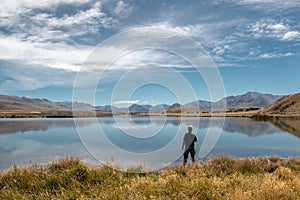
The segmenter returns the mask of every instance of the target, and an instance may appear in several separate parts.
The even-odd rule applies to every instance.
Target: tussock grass
[[[179,166],[168,168],[155,172],[145,172],[142,168],[132,169],[134,171],[139,173],[123,172],[108,166],[89,166],[81,162],[79,158],[71,158],[64,159],[52,162],[44,166],[38,166],[36,165],[19,168],[15,166],[0,173],[0,199],[136,199],[245,199],[300,199],[300,159],[285,159],[273,157],[267,158],[250,158],[244,159],[226,158],[213,158],[206,162],[200,162],[184,167]]]

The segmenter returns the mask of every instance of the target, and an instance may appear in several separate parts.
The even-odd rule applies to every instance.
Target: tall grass
[[[160,171],[147,173],[138,168],[138,173],[122,172],[114,168],[107,166],[100,166],[94,167],[83,164],[78,158],[69,158],[49,163],[44,166],[39,166],[35,165],[21,168],[15,166],[5,171],[1,172],[0,179],[0,199],[133,199],[137,200],[142,199],[300,199],[300,159],[262,158],[235,159],[233,158],[213,158],[205,163],[201,162],[185,167],[178,166],[164,169]]]

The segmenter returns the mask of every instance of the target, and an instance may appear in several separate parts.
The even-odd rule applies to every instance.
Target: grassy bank
[[[300,120],[300,116],[298,115],[283,115],[267,114],[255,114],[249,117],[251,118],[258,121],[268,121],[285,120]]]
[[[131,170],[138,173],[127,173],[105,166],[92,167],[81,163],[79,159],[74,158],[53,162],[45,166],[31,166],[23,168],[14,167],[1,173],[0,180],[0,199],[300,199],[300,159],[260,158],[243,159],[223,158],[215,158],[203,163],[199,163],[185,167],[175,167],[166,169],[156,172],[145,173],[139,168]]]
[[[9,110],[3,111],[4,110],[0,111],[0,118],[69,118],[94,117],[109,117],[113,116],[111,112],[93,111],[80,111],[60,110]]]

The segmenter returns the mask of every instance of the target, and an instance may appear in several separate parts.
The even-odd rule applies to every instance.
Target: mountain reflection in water
[[[166,124],[171,124],[178,127],[181,123],[187,125],[193,125],[194,127],[198,127],[198,129],[205,129],[209,127],[209,126],[214,127],[221,128],[225,131],[232,133],[241,133],[253,137],[263,135],[276,133],[280,130],[294,135],[295,136],[300,138],[300,120],[279,120],[267,122],[261,121],[256,121],[246,118],[226,118],[222,128],[222,120],[215,118],[197,118],[193,117],[189,118],[186,117],[181,119],[177,117],[167,118],[153,117],[155,118],[147,117],[133,117],[131,118],[133,125],[148,125],[152,123],[159,125]],[[56,127],[75,128],[75,124],[73,119],[21,119],[13,120],[7,119],[3,120],[3,118],[0,122],[0,134],[5,134],[24,133],[28,131],[44,131]],[[95,121],[87,119],[76,119],[76,126],[80,127],[89,126]],[[115,124],[114,118],[98,118],[98,123],[109,124]],[[126,117],[124,117],[124,122],[128,122]]]

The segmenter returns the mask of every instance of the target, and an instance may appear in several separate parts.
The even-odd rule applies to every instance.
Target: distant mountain
[[[110,105],[106,105],[104,106],[95,106],[95,110],[103,111],[108,112],[110,112],[117,109],[116,107]]]
[[[155,113],[161,113],[166,111],[170,106],[166,104],[158,104],[154,106],[153,105],[150,109],[150,112]]]
[[[21,97],[14,96],[0,95],[0,110],[72,110],[72,102],[67,102],[69,101],[63,102],[52,102],[46,99],[31,98]],[[92,110],[95,108],[91,105],[86,103],[82,103],[74,102],[73,105],[75,110]]]
[[[284,96],[280,95],[264,94],[257,92],[248,92],[248,93],[241,95],[234,96],[230,96],[220,100],[220,101],[215,102],[215,108],[222,108],[224,105],[225,100],[227,104],[227,108],[244,108],[255,107],[262,108],[267,106],[273,103]]]
[[[94,108],[91,104],[78,102],[64,101],[66,102],[53,102],[62,109],[69,110],[82,110],[86,111],[90,110],[94,110]],[[73,109],[72,107],[73,105]]]
[[[144,105],[134,104],[128,107],[130,113],[131,112],[149,112],[149,111],[152,106],[150,105]]]
[[[271,104],[283,97],[282,95],[262,94],[263,93],[253,92],[248,92],[248,93],[241,95],[233,96],[229,96],[220,100],[216,102],[212,102],[200,100],[188,103],[184,106],[192,106],[197,107],[202,110],[211,110],[213,105],[214,110],[222,110],[222,108],[224,108],[226,102],[226,108],[229,109],[252,108],[250,107],[261,108],[262,108]]]
[[[290,115],[300,115],[300,93],[296,93],[298,94],[293,94],[282,98],[277,101],[274,103],[268,106],[259,113],[264,114],[271,114]]]
[[[213,104],[209,101],[201,100],[197,100],[199,101],[195,101],[185,104],[185,106],[189,106],[196,107],[203,110],[210,110],[211,108],[211,104]]]
[[[117,112],[145,112],[160,113],[166,111],[170,106],[171,105],[163,104],[158,104],[154,106],[148,105],[144,105],[134,104],[127,108],[124,107],[120,108],[108,105],[102,106],[95,106],[95,109],[101,111],[112,112],[110,111]]]
[[[104,105],[106,106],[95,106],[95,110],[99,111],[108,112],[128,112],[128,108],[124,107],[121,108],[109,105]]]

